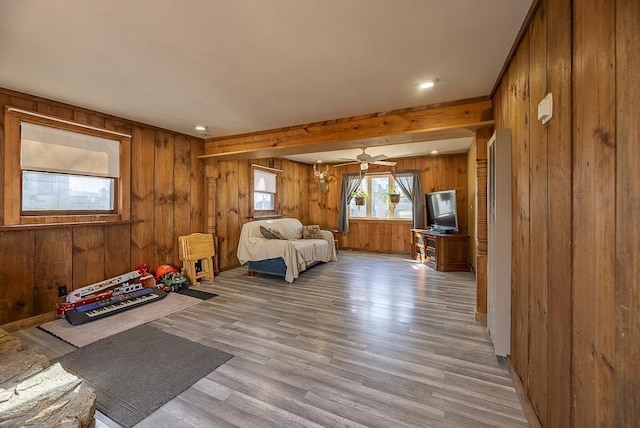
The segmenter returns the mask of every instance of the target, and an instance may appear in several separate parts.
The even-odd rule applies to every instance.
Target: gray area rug
[[[177,291],[178,294],[184,295],[200,299],[201,300],[208,300],[217,296],[219,295],[212,293],[199,290],[191,288],[181,290]]]
[[[149,415],[203,377],[230,359],[233,355],[166,333],[148,325],[141,325],[78,349],[57,359],[65,369],[84,379],[86,385],[94,389],[97,395],[96,406],[98,410],[124,427],[131,427]]]

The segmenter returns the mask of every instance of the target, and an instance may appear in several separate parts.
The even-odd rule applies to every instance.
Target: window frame
[[[5,124],[4,145],[1,162],[4,167],[3,179],[4,183],[3,192],[0,198],[2,205],[2,225],[16,225],[96,222],[130,221],[131,163],[131,136],[121,133],[102,129],[66,120],[47,116],[7,106],[5,110]],[[114,210],[82,210],[76,211],[54,210],[49,211],[39,210],[34,211],[22,210],[22,191],[23,171],[20,158],[21,154],[21,122],[25,122],[108,139],[118,141],[120,150],[119,163],[119,176],[114,179]],[[79,176],[83,174],[72,174]]]
[[[353,204],[355,204],[355,197],[353,197],[347,207],[348,217],[349,221],[405,221],[412,222],[412,217],[395,217],[395,208],[391,202],[387,202],[390,216],[386,217],[372,217],[372,179],[375,178],[386,177],[389,181],[389,189],[401,194],[404,197],[397,184],[391,172],[383,172],[379,173],[363,174],[362,180],[365,184],[366,190],[368,196],[365,199],[365,205],[360,207],[365,209],[365,216],[361,217],[356,217],[351,215],[351,209]]]
[[[255,164],[251,164],[250,191],[250,208],[251,216],[255,218],[266,217],[274,217],[280,215],[280,194],[279,190],[281,186],[280,177],[282,170],[261,165]],[[273,196],[274,208],[267,210],[258,210],[254,208],[255,194],[256,192],[254,183],[255,177],[254,172],[256,169],[268,173],[275,174],[275,182],[276,190]],[[269,192],[258,192],[261,193],[271,193]]]

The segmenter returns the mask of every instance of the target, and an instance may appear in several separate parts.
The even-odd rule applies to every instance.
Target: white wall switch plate
[[[538,120],[542,120],[542,124],[546,124],[552,117],[553,113],[553,98],[550,92],[538,105]]]

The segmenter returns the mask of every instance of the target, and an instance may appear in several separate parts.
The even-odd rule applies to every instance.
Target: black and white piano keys
[[[102,300],[84,305],[78,306],[65,312],[65,318],[70,324],[75,325],[82,324],[112,315],[164,298],[168,294],[157,288],[144,288],[133,292],[116,295],[108,299]]]

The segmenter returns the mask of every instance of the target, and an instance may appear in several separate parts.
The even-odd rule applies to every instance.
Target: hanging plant
[[[352,193],[352,197],[355,198],[355,204],[358,206],[364,206],[365,204],[365,200],[368,196],[367,192],[361,189],[358,189]]]
[[[382,195],[382,198],[385,203],[390,204],[388,203],[395,205],[400,202],[401,194],[399,193],[387,193]]]

